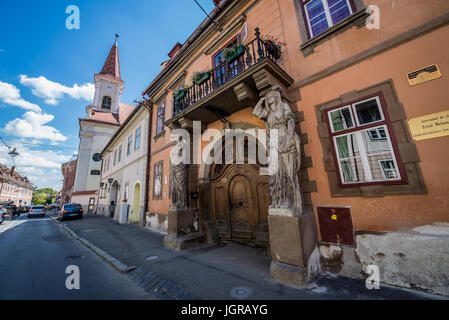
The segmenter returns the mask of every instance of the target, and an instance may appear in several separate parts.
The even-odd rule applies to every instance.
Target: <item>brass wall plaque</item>
[[[442,75],[438,66],[438,65],[435,64],[412,72],[411,72],[407,74],[407,78],[410,86],[412,86],[427,82],[441,77]]]
[[[449,110],[441,112],[420,117],[415,118],[408,120],[409,125],[412,135],[413,139],[417,141],[422,140],[440,137],[449,135]]]

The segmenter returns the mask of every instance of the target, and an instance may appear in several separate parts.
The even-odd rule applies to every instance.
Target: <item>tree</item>
[[[35,189],[32,196],[32,202],[36,205],[43,205],[47,204],[54,203],[56,199],[57,191],[56,191],[51,188],[43,188],[39,189]]]

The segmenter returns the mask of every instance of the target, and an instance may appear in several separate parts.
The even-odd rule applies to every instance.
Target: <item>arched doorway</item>
[[[241,242],[251,245],[267,247],[269,243],[268,220],[268,211],[271,200],[269,189],[269,177],[260,173],[263,166],[259,160],[266,161],[266,159],[259,159],[261,154],[266,154],[265,146],[249,132],[235,130],[222,137],[221,141],[216,140],[213,153],[207,161],[212,165],[203,165],[200,169],[200,179],[204,190],[202,204],[206,208],[203,212],[204,219],[211,220],[215,224],[220,240]],[[228,158],[231,153],[233,160],[231,164],[222,164],[223,160]],[[233,138],[232,144],[226,144],[223,140]]]
[[[134,187],[133,198],[131,213],[130,220],[131,223],[139,223],[140,221],[140,183],[136,183]]]
[[[259,175],[259,170],[257,166],[242,164],[232,164],[224,167],[219,175],[210,180],[211,194],[210,202],[211,214],[211,218],[215,223],[220,240],[242,242],[249,245],[267,246],[269,242],[268,221],[268,210],[270,202],[269,185],[268,176]]]
[[[114,181],[111,187],[110,199],[109,208],[109,216],[113,218],[114,218],[116,209],[117,207],[118,187],[118,181]]]

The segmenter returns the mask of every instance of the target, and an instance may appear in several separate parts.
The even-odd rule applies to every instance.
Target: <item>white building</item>
[[[120,102],[120,97],[123,91],[124,83],[121,78],[119,60],[117,41],[115,42],[111,49],[104,65],[100,73],[95,74],[95,92],[93,104],[86,107],[86,117],[79,119],[80,130],[79,134],[80,140],[75,179],[71,202],[81,204],[86,212],[94,213],[98,196],[98,191],[100,182],[101,166],[101,160],[100,153],[114,134],[125,121],[135,107]]]
[[[6,166],[0,163],[0,202],[14,201],[16,206],[29,206],[31,203],[33,191],[33,187],[31,183],[27,177],[23,177],[16,171],[14,166],[10,169]]]
[[[120,221],[122,223],[134,223],[145,224],[145,213],[147,164],[149,113],[147,107],[142,102],[133,112],[111,139],[102,152],[103,166],[101,177],[97,214],[108,216]]]

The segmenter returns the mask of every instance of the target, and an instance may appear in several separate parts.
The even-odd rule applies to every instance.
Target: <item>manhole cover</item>
[[[150,256],[145,259],[148,261],[152,261],[158,259],[158,256]]]
[[[236,287],[231,290],[231,296],[236,299],[242,300],[246,299],[250,297],[252,293],[252,291],[250,288],[246,287]]]

